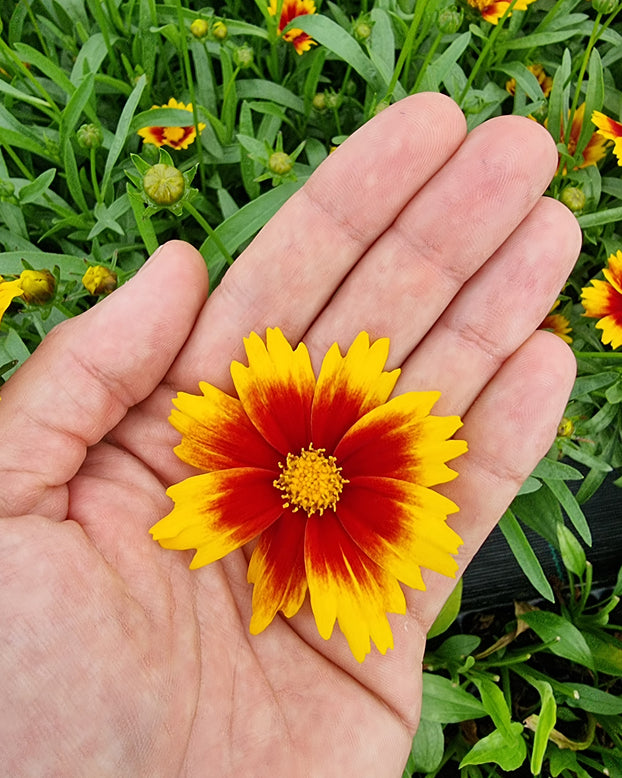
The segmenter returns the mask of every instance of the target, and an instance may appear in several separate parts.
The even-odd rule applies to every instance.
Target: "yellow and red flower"
[[[601,136],[606,139],[614,143],[613,151],[618,159],[618,165],[622,167],[622,123],[616,121],[597,111],[593,111],[591,120],[597,127]]]
[[[151,143],[158,147],[165,146],[169,146],[176,149],[186,149],[196,139],[196,129],[193,123],[192,111],[193,107],[191,103],[186,104],[177,101],[171,97],[166,105],[161,106],[153,105],[151,109],[164,108],[173,108],[188,111],[190,124],[182,127],[169,127],[159,126],[145,127],[138,130],[138,134],[143,138],[144,143]],[[207,126],[203,123],[198,123],[199,133]]]
[[[232,397],[206,382],[199,385],[203,395],[178,394],[170,420],[183,437],[175,450],[180,459],[204,471],[168,488],[175,508],[149,531],[165,549],[197,549],[190,568],[204,566],[257,539],[248,567],[248,581],[254,584],[250,632],[257,635],[271,623],[279,610],[288,618],[299,612],[307,593],[320,635],[328,640],[337,619],[356,659],[362,661],[374,642],[382,654],[394,644],[386,613],[405,613],[405,598],[399,582],[416,589],[425,589],[421,566],[452,577],[458,567],[453,557],[462,541],[445,521],[459,507],[431,488],[457,476],[445,463],[467,451],[465,441],[450,439],[462,423],[458,417],[429,415],[440,392],[411,392],[390,398],[400,370],[384,371],[390,342],[383,338],[370,345],[368,334],[362,331],[343,357],[336,343],[327,352],[316,380],[306,346],[300,343],[294,351],[279,329],[268,329],[265,342],[254,332],[244,342],[249,366],[233,361],[230,371],[238,397]]]
[[[317,13],[314,0],[283,0],[280,19],[278,25],[278,36],[282,35],[284,29],[291,21],[299,16],[313,14]],[[293,44],[296,52],[300,55],[304,52],[309,50],[316,42],[309,35],[298,28],[290,28],[283,36],[284,40]],[[278,0],[270,0],[270,4],[268,10],[271,15],[275,16],[277,12]]]
[[[573,167],[576,170],[588,167],[590,165],[596,165],[598,161],[606,155],[606,138],[598,132],[594,132],[582,152],[583,161]],[[574,157],[584,120],[585,104],[583,103],[577,107],[572,119],[567,145],[568,153]],[[560,141],[564,142],[565,138],[562,128]],[[567,168],[565,165],[561,173],[567,174]],[[545,128],[549,122],[545,121]]]
[[[4,281],[1,275],[0,278],[0,322],[12,300],[16,297],[23,295],[23,291],[20,280],[18,279],[11,281]]]
[[[552,88],[553,80],[551,76],[547,75],[542,65],[538,63],[534,63],[527,66],[527,68],[536,78],[539,84],[545,98],[549,96]],[[513,77],[506,82],[505,87],[510,94],[514,95],[516,90],[516,80]]]
[[[480,11],[482,17],[491,24],[498,24],[499,20],[505,13],[511,4],[510,0],[499,0],[495,2],[489,2],[489,0],[467,0],[468,4],[472,7]],[[517,0],[513,6],[513,11],[524,11],[534,0]]]
[[[560,303],[559,298],[552,307],[551,311],[540,324],[539,329],[546,330],[551,332],[556,335],[569,344],[572,343],[572,339],[569,335],[571,329],[569,321],[567,317],[558,313],[553,313]]]
[[[605,345],[610,344],[614,350],[622,345],[622,251],[618,250],[615,254],[610,255],[608,259],[608,267],[603,270],[605,281],[596,279],[591,281],[592,286],[582,288],[582,302],[585,309],[585,316],[600,319],[596,324],[596,328],[602,330],[601,340]]]

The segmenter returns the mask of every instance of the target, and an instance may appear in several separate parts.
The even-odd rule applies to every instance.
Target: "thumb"
[[[66,518],[68,494],[66,484],[82,465],[87,447],[97,442],[121,420],[129,408],[149,395],[162,379],[190,332],[207,295],[207,274],[202,256],[189,245],[175,240],[161,247],[134,278],[88,311],[55,327],[33,354],[3,387],[0,407],[0,516],[13,516],[36,512],[57,520]]]

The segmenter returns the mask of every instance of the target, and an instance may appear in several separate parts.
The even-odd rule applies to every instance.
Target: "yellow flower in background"
[[[0,322],[12,300],[16,297],[23,295],[23,291],[20,280],[6,281],[0,275]]]
[[[582,288],[582,302],[585,309],[585,316],[600,319],[596,324],[596,328],[602,330],[601,340],[604,345],[610,344],[613,350],[622,345],[622,251],[618,250],[615,254],[610,255],[608,259],[608,267],[603,270],[605,281],[595,279],[591,281],[592,287]]]
[[[544,97],[548,97],[552,89],[553,79],[547,75],[542,65],[537,63],[528,65],[527,68],[536,78],[542,90]],[[513,77],[506,82],[505,87],[510,94],[514,95],[516,90],[516,80]]]
[[[496,2],[488,2],[488,0],[467,0],[468,4],[479,11],[484,19],[490,23],[496,25],[512,3],[508,0],[500,0]],[[524,11],[534,0],[518,0],[513,6],[513,11]]]
[[[186,105],[177,101],[173,98],[170,98],[167,104],[161,106],[153,105],[151,109],[164,108],[172,108],[188,111],[190,125],[182,127],[171,127],[155,126],[142,128],[138,130],[138,134],[143,138],[144,143],[151,143],[158,147],[165,146],[169,146],[176,149],[185,149],[196,139],[196,131],[193,121],[192,111],[193,107],[191,103]],[[206,126],[204,123],[199,123],[198,128],[200,133]]]
[[[593,111],[591,120],[597,127],[601,136],[606,139],[614,142],[613,151],[618,159],[618,165],[622,167],[622,123],[616,121],[597,111]]]
[[[551,332],[556,335],[569,344],[572,343],[572,338],[568,335],[572,331],[570,325],[569,320],[563,315],[558,313],[556,314],[552,312],[560,305],[560,300],[557,300],[553,306],[550,312],[540,325],[538,329],[546,330]]]
[[[316,14],[316,8],[313,0],[283,0],[278,27],[278,34],[281,35],[285,27],[294,19],[299,16],[312,14]],[[309,50],[316,42],[309,35],[298,28],[292,28],[283,35],[283,39],[293,44],[296,52],[300,55],[304,52]],[[269,13],[274,17],[277,12],[278,0],[270,0]]]
[[[196,549],[190,568],[208,565],[255,539],[247,579],[254,584],[250,630],[255,635],[266,629],[280,610],[287,618],[297,614],[308,594],[320,636],[330,638],[336,619],[356,659],[362,662],[373,641],[382,654],[394,644],[386,613],[405,613],[406,605],[400,583],[423,590],[422,566],[453,577],[457,569],[454,555],[462,541],[445,521],[459,507],[431,488],[457,477],[446,463],[468,450],[465,441],[450,439],[462,423],[457,416],[440,417],[429,414],[440,392],[411,392],[389,399],[400,371],[384,371],[390,344],[385,338],[370,344],[368,334],[362,331],[343,357],[336,343],[328,350],[316,379],[305,344],[293,349],[279,329],[268,329],[265,342],[254,332],[244,341],[248,366],[233,361],[230,370],[238,397],[232,397],[206,382],[199,385],[203,395],[178,394],[170,420],[183,437],[175,450],[180,459],[203,471],[167,489],[175,508],[149,531],[165,549]]]

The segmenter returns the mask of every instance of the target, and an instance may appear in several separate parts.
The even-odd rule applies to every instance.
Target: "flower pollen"
[[[349,481],[341,476],[342,468],[337,466],[335,456],[326,456],[325,449],[314,449],[312,443],[308,449],[302,449],[299,455],[288,453],[285,465],[279,462],[279,467],[282,471],[278,479],[273,481],[273,485],[282,492],[284,508],[291,507],[294,513],[301,508],[310,516],[317,512],[321,515],[329,508],[334,511],[344,486]]]

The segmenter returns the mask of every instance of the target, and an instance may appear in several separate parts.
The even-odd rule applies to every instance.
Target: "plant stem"
[[[220,251],[228,265],[232,265],[234,260],[229,253],[220,238],[206,220],[190,202],[186,201],[183,205],[184,210],[194,217],[199,224],[205,231],[208,236],[212,239],[217,247]]]

